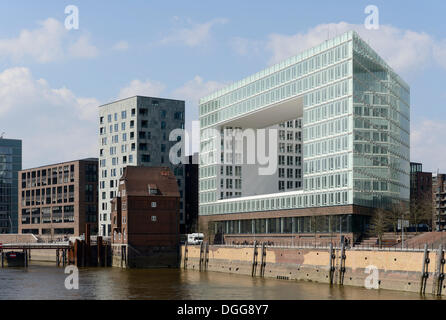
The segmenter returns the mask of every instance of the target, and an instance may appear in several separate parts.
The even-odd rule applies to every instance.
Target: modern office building
[[[103,105],[99,107],[99,166],[100,173],[99,180],[99,233],[104,236],[109,236],[111,232],[110,215],[111,211],[110,202],[116,195],[119,179],[123,173],[123,169],[127,166],[169,166],[177,178],[181,197],[180,208],[180,222],[184,225],[184,169],[182,164],[173,164],[169,159],[169,153],[171,149],[178,141],[176,135],[171,142],[168,138],[174,129],[184,129],[185,101],[138,96],[129,98]]]
[[[127,166],[120,180],[117,196],[112,201],[112,238],[111,236],[113,266],[124,267],[176,267],[178,262],[179,231],[180,196],[178,189],[177,178],[168,167],[139,167]]]
[[[86,232],[86,225],[89,224],[91,234],[97,234],[98,200],[97,196],[98,174],[98,158],[88,158],[80,160],[66,162],[23,170],[19,172],[19,233],[32,233],[48,240],[54,240],[68,236],[80,236]]]
[[[367,230],[370,218],[375,208],[389,208],[395,203],[408,202],[410,194],[410,170],[409,166],[410,136],[410,88],[366,42],[354,32],[347,32],[233,84],[201,99],[199,104],[200,128],[200,227],[212,241],[212,234],[222,233],[227,242],[257,240],[279,241],[312,235],[322,238],[349,233],[354,238]],[[296,144],[292,129],[279,124],[301,119],[302,167],[302,188],[280,188],[286,184],[279,170],[284,162],[292,170],[295,163],[287,163],[288,155],[275,165],[274,142],[289,144]],[[227,142],[227,135],[238,128],[243,138],[232,133],[233,143],[247,141],[237,148]],[[228,172],[242,181],[227,189]],[[231,148],[244,151],[239,155],[232,150],[233,157],[226,155]],[[245,160],[254,154],[258,157],[255,163]],[[225,197],[228,191],[239,192],[231,197]],[[251,139],[253,129],[256,140]]]
[[[0,234],[9,233],[17,233],[18,227],[18,200],[17,196],[18,184],[18,171],[22,169],[22,141],[14,139],[5,139],[0,136]]]

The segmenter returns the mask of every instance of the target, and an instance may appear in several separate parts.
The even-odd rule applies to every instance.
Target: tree
[[[378,244],[380,248],[382,245],[382,241],[384,233],[388,230],[390,225],[392,224],[392,219],[389,217],[391,216],[390,212],[380,208],[376,209],[375,208],[370,224],[370,232],[378,237]]]
[[[410,206],[410,212],[409,219],[411,224],[415,225],[415,232],[418,232],[418,225],[423,222],[432,227],[433,215],[433,202],[432,198],[428,193],[424,193],[417,199],[412,200]]]

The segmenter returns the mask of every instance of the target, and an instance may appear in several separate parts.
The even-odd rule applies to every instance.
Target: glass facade
[[[220,221],[213,224],[215,234],[219,233],[228,234],[247,234],[251,235],[258,234],[300,234],[329,233],[342,233],[361,232],[365,230],[369,222],[369,217],[357,215],[328,215],[326,216],[288,217],[280,218],[256,219],[238,220]]]
[[[18,233],[18,173],[22,168],[22,144],[21,140],[3,139],[0,138],[0,233]]]
[[[201,131],[200,150],[200,215],[207,215],[346,205],[359,205],[369,207],[385,207],[393,201],[409,201],[409,149],[410,93],[409,88],[375,52],[354,32],[348,32],[236,83],[200,100],[199,110]],[[218,195],[219,189],[220,156],[218,146],[219,141],[216,135],[228,122],[245,117],[250,117],[257,112],[279,108],[287,101],[300,101],[303,107],[302,135],[303,153],[303,186],[302,190],[220,200]],[[267,226],[259,222],[259,230],[266,230]],[[240,224],[238,231],[250,227]]]

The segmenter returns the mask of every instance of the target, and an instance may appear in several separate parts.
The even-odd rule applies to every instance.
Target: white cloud
[[[163,83],[155,81],[145,80],[147,81],[141,81],[136,79],[131,81],[128,85],[120,90],[118,97],[120,99],[122,99],[137,95],[146,96],[151,96],[158,97],[162,94],[166,87]]]
[[[89,42],[89,38],[87,36],[83,35],[78,38],[78,40],[69,47],[69,52],[72,57],[83,58],[92,58],[97,57],[99,53],[98,49]]]
[[[398,72],[406,73],[418,70],[433,62],[441,65],[446,68],[446,40],[438,40],[426,33],[409,30],[405,30],[388,25],[381,25],[379,30],[368,30],[361,24],[351,24],[344,22],[339,23],[321,24],[309,29],[308,31],[289,35],[279,34],[276,33],[268,35],[267,39],[261,44],[257,41],[245,39],[235,38],[233,42],[235,51],[242,55],[252,51],[257,51],[263,46],[271,56],[270,61],[271,64],[279,62],[304,50],[315,46],[323,42],[327,39],[351,30],[355,31],[377,51],[386,61],[390,66]]]
[[[438,169],[442,172],[446,171],[446,154],[444,151],[444,134],[446,131],[446,124],[439,120],[423,120],[425,121],[416,122],[411,131],[411,161],[418,162],[423,162],[423,171],[430,171],[434,172]]]
[[[52,88],[45,79],[35,79],[29,69],[21,67],[7,69],[0,73],[0,116],[2,120],[1,131],[6,131],[6,137],[23,139],[23,167],[28,167],[76,159],[77,158],[97,156],[97,107],[101,104],[97,99],[79,97],[67,88]]]
[[[15,62],[19,62],[25,59],[31,59],[40,63],[46,63],[59,60],[66,58],[90,58],[98,55],[98,49],[89,43],[88,37],[86,35],[70,32],[65,28],[61,22],[53,18],[49,18],[44,21],[38,23],[39,27],[33,30],[23,29],[16,38],[4,39],[0,39],[0,59],[9,59]]]
[[[124,51],[128,50],[129,46],[128,42],[126,41],[120,41],[116,43],[115,43],[113,47],[113,50],[120,51]]]
[[[202,45],[210,39],[212,26],[213,27],[218,24],[225,24],[227,21],[227,19],[217,18],[201,24],[188,21],[186,27],[178,27],[171,31],[170,34],[163,38],[160,43],[163,45],[172,44],[182,44],[190,47],[194,47]],[[176,16],[174,21],[180,21]]]
[[[218,90],[227,85],[227,83],[223,83],[215,81],[204,81],[202,77],[196,75],[193,79],[187,82],[182,86],[173,91],[173,95],[181,99],[189,100],[191,104],[198,105],[199,99]]]

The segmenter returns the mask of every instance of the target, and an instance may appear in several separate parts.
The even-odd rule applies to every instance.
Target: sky
[[[199,99],[221,88],[334,36],[354,29],[368,42],[411,87],[411,161],[422,162],[424,171],[446,172],[446,154],[443,141],[446,131],[446,26],[444,20],[446,2],[442,1],[329,1],[248,1],[118,1],[110,0],[80,1],[42,0],[38,2],[17,0],[0,2],[0,134],[5,131],[4,138],[23,139],[23,168],[27,168],[81,158],[98,156],[98,105],[133,95],[144,95],[186,100],[186,128],[191,128],[191,121],[199,119],[197,106]],[[369,30],[363,26],[368,15],[364,8],[373,4],[379,11],[379,29]],[[65,13],[66,7],[72,5],[78,8],[79,25],[77,29],[66,29],[65,22],[72,12]]]

